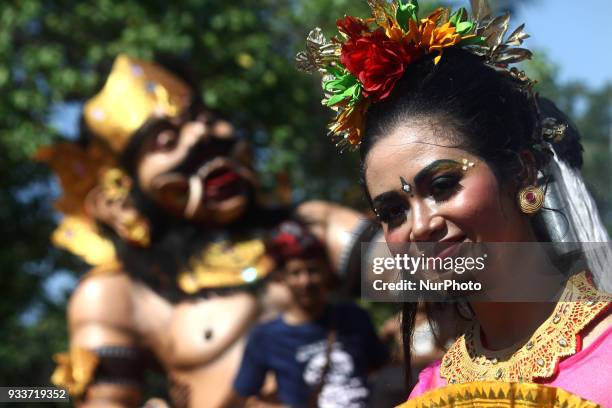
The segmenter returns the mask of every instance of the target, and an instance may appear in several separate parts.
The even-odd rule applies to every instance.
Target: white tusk
[[[204,193],[203,182],[197,175],[192,175],[189,180],[189,194],[187,203],[184,212],[186,218],[191,219],[195,214],[198,208],[199,204],[203,201],[204,197]]]

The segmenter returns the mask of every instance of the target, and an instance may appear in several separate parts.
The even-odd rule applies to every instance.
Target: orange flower
[[[426,18],[422,19],[418,28],[419,38],[419,47],[425,50],[426,54],[437,52],[439,53],[434,59],[434,63],[438,64],[442,56],[443,49],[458,44],[462,39],[461,35],[457,33],[455,28],[448,22],[438,27],[438,22],[443,12],[443,8],[439,8]],[[410,31],[411,33],[415,24],[411,24]]]

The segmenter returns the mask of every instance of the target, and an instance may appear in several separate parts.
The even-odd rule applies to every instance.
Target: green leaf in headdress
[[[449,23],[450,22],[452,26],[457,27],[458,24],[467,20],[467,16],[468,14],[466,9],[462,7],[458,9],[455,13],[453,13],[449,19]]]
[[[481,36],[475,36],[470,38],[462,39],[459,43],[459,45],[462,46],[477,45],[481,45],[486,44],[486,38]]]
[[[349,73],[345,74],[330,80],[326,81],[323,85],[324,91],[335,93],[339,92],[343,92],[357,82],[357,80],[354,76]]]
[[[361,86],[359,83],[355,83],[355,84],[345,90],[341,93],[332,96],[326,103],[327,106],[333,106],[347,99],[350,99],[349,104],[353,104],[358,101],[361,94]]]
[[[326,106],[330,107],[335,105],[343,101],[343,100],[347,98],[341,94],[337,95],[335,95],[329,98],[326,103]]]
[[[356,102],[361,96],[361,85],[353,75],[345,71],[346,72],[342,75],[324,82],[323,87],[325,91],[333,94],[326,103],[327,106],[332,106],[347,99],[350,99],[349,103],[352,104]]]
[[[362,85],[358,82],[351,88],[353,88],[351,96],[351,99],[349,103],[350,105],[354,105],[358,102],[361,97]]]
[[[468,34],[474,29],[475,25],[473,22],[469,21],[462,21],[464,22],[459,22],[456,26],[456,32],[461,35],[466,35]]]
[[[347,70],[341,65],[331,65],[331,64],[325,67],[325,71],[329,74],[337,78],[342,76],[346,74]]]
[[[396,20],[402,29],[406,32],[409,30],[409,19],[416,21],[418,21],[418,10],[419,8],[417,0],[410,0],[406,3],[402,0],[397,0]]]

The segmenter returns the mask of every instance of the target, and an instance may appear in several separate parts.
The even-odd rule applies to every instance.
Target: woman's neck
[[[566,277],[552,264],[545,247],[533,242],[531,247],[522,246],[516,249],[510,248],[505,252],[506,258],[502,265],[489,274],[489,284],[496,289],[489,292],[489,299],[496,299],[500,301],[481,301],[475,298],[470,303],[480,325],[482,345],[491,350],[499,350],[521,345],[528,340],[538,327],[552,314],[563,288]]]
[[[471,304],[480,326],[483,346],[491,350],[499,350],[522,345],[550,315],[556,306],[555,302],[475,302]]]

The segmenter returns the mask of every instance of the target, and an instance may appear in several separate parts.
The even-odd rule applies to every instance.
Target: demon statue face
[[[244,140],[237,138],[231,125],[204,108],[187,84],[159,66],[140,61],[136,62],[125,57],[119,57],[103,90],[85,105],[85,118],[87,125],[111,147],[117,152],[121,162],[139,191],[154,205],[171,216],[205,224],[224,224],[234,221],[244,213],[249,204],[256,181],[252,168],[248,144]],[[99,218],[107,220],[111,217],[103,211]]]
[[[234,221],[244,213],[251,199],[256,179],[251,166],[250,153],[246,141],[237,139],[234,135],[232,126],[227,122],[216,118],[209,112],[200,109],[193,114],[189,112],[176,118],[155,119],[146,125],[134,158],[134,176],[141,191],[157,205],[170,214],[200,223],[209,224],[224,224]]]

